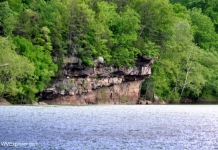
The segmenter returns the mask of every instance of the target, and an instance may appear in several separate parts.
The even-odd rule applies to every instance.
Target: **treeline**
[[[173,20],[173,24],[170,28],[173,32],[171,36],[161,47],[159,51],[160,58],[154,66],[152,77],[148,81],[144,83],[142,91],[149,97],[153,94],[168,102],[178,102],[183,99],[188,98],[195,101],[200,99],[211,100],[217,100],[218,94],[218,44],[218,0],[170,0],[170,5],[168,2],[168,9],[164,11],[170,12],[169,19]]]
[[[186,0],[77,0],[0,0],[0,97],[4,97],[11,100],[18,100],[25,101],[37,99],[35,95],[44,89],[53,76],[58,76],[58,70],[62,69],[64,57],[71,56],[79,57],[84,65],[93,66],[93,60],[100,56],[103,56],[106,64],[130,67],[135,65],[136,58],[141,55],[147,55],[148,57],[158,59],[153,67],[153,72],[152,77],[143,84],[142,92],[148,99],[152,95],[157,95],[162,99],[169,102],[177,101],[183,98],[190,98],[195,99],[199,98],[212,99],[216,99],[218,92],[217,76],[218,53],[217,55],[218,43],[218,38],[217,34],[218,30],[218,3],[214,0],[207,1],[203,0],[194,1]]]

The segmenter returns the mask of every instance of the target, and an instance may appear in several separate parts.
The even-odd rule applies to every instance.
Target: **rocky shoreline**
[[[94,67],[81,66],[80,61],[76,57],[69,58],[62,71],[63,77],[57,79],[46,89],[42,93],[39,102],[55,105],[69,105],[104,104],[135,104],[139,103],[140,94],[141,86],[142,82],[151,75],[151,66],[155,60],[150,59],[145,56],[141,56],[136,61],[136,66],[129,68],[125,67],[107,66],[104,62],[103,56],[98,58],[99,59],[94,60]]]

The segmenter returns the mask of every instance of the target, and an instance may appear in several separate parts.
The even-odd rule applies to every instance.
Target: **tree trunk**
[[[181,100],[181,98],[185,88],[186,88],[188,77],[188,76],[190,72],[192,62],[191,60],[190,64],[187,69],[185,80],[184,84],[182,88],[182,90],[180,94],[179,100]]]

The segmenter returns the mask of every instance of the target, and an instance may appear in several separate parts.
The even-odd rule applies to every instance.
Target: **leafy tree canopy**
[[[218,78],[216,74],[218,61],[217,56],[218,42],[218,4],[216,0],[106,0],[2,0],[0,3],[0,31],[1,57],[0,62],[1,76],[1,96],[13,98],[19,97],[19,99],[33,99],[37,92],[42,91],[50,81],[53,76],[60,76],[65,57],[78,57],[82,66],[93,66],[93,61],[100,56],[104,57],[106,65],[110,65],[130,67],[134,66],[137,58],[144,55],[157,61],[153,66],[153,73],[151,78],[145,82],[146,87],[143,87],[145,93],[151,97],[152,93],[169,102],[178,101],[186,97],[194,99],[203,98],[211,98],[215,99],[218,94],[217,80]],[[17,70],[25,66],[29,70]],[[14,65],[4,65],[9,63]]]
[[[24,96],[31,99],[34,99],[36,91],[37,92],[38,91],[35,85],[37,76],[36,77],[34,73],[35,69],[34,63],[30,62],[25,56],[18,55],[14,50],[16,48],[12,41],[2,37],[0,37],[0,89],[0,97],[8,97],[17,96],[20,98]]]

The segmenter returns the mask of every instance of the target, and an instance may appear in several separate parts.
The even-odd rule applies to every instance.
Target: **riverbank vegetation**
[[[151,58],[157,59],[153,66],[152,76],[143,83],[142,90],[142,94],[147,98],[157,96],[161,99],[170,102],[178,101],[184,98],[188,98],[196,100],[200,98],[213,100],[217,99],[218,93],[218,4],[215,0],[169,0],[80,0],[0,0],[0,96],[8,99],[12,101],[18,99],[22,101],[33,100],[37,100],[37,94],[44,89],[53,76],[60,76],[60,70],[62,69],[64,57],[76,56],[80,58],[82,64],[92,66],[94,59],[103,56],[106,64],[130,67],[135,65],[135,61],[138,56],[145,55]]]

